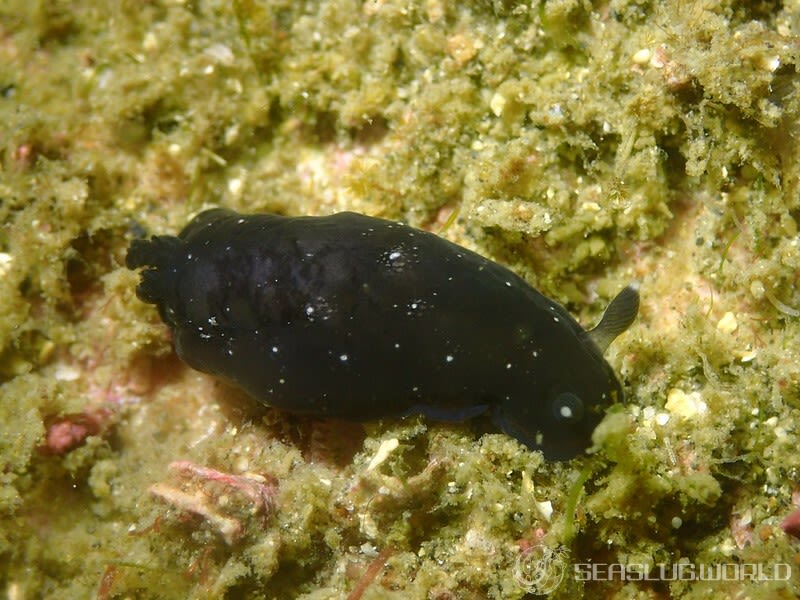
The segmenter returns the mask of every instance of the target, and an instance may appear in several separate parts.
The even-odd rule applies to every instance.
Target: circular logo
[[[514,567],[514,577],[517,583],[529,593],[541,595],[548,594],[558,588],[562,581],[565,573],[568,555],[568,551],[560,546],[553,548],[540,544],[526,549],[517,557]]]

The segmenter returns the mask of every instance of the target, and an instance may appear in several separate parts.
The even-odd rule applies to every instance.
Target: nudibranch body
[[[347,212],[323,217],[288,217],[271,214],[243,215],[216,208],[198,215],[177,237],[160,236],[132,242],[127,258],[128,268],[145,267],[136,293],[141,300],[156,305],[163,320],[173,329],[176,352],[190,366],[235,382],[261,403],[295,413],[361,421],[419,413],[438,420],[458,421],[487,412],[501,429],[551,460],[569,459],[584,451],[607,406],[623,398],[621,386],[601,351],[634,320],[638,309],[638,291],[628,286],[611,303],[599,325],[587,333],[562,306],[542,295],[509,269],[435,235],[400,223]]]

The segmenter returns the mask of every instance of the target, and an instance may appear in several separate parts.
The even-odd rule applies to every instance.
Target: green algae
[[[364,598],[523,598],[531,588],[523,576],[538,542],[568,550],[568,563],[788,563],[795,571],[789,582],[585,582],[566,575],[556,597],[794,597],[798,592],[797,545],[779,527],[799,486],[800,355],[798,91],[799,7],[775,2],[536,2],[254,1],[234,2],[6,3],[0,10],[0,383],[0,576],[8,598],[119,597],[339,598],[362,586]],[[259,409],[241,395],[179,365],[156,314],[132,294],[138,277],[122,267],[129,239],[144,232],[175,233],[196,210],[212,205],[304,215],[354,209],[438,230],[459,214],[443,234],[507,264],[590,324],[618,289],[634,278],[642,283],[643,309],[638,323],[612,346],[608,356],[625,383],[627,403],[613,410],[597,431],[592,455],[569,464],[550,464],[479,422],[450,426],[414,419],[369,424],[362,433]],[[63,420],[101,422],[96,431],[61,454],[47,450],[47,430]],[[173,463],[187,461],[245,478],[234,485],[182,476]],[[277,490],[262,507],[250,494],[262,479]],[[188,510],[181,493],[201,503],[205,514]],[[384,442],[395,448],[373,466]]]

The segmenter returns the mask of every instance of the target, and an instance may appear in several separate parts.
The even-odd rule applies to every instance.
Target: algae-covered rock
[[[799,54],[800,5],[769,2],[425,0],[278,0],[31,3],[9,0],[0,7],[0,586],[8,598],[519,598],[546,591],[558,597],[791,598],[799,594],[798,542],[779,526],[800,502],[800,250]],[[415,417],[354,425],[294,417],[257,406],[241,393],[180,363],[157,313],[134,297],[137,276],[122,266],[127,246],[138,236],[176,233],[196,211],[212,206],[300,215],[352,210],[412,222],[504,263],[591,326],[618,289],[635,280],[641,285],[642,309],[638,321],[606,353],[627,395],[596,430],[591,454],[564,464],[548,463],[484,421],[440,425]],[[741,570],[723,582],[666,576],[674,569],[731,568],[725,565],[761,566],[761,581]],[[609,577],[591,576],[592,565],[612,565]]]

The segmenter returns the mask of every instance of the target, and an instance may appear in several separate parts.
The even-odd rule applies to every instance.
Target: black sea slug
[[[542,295],[510,270],[435,235],[403,224],[348,212],[322,217],[288,217],[270,214],[245,215],[214,208],[198,215],[177,237],[160,236],[132,242],[126,261],[130,269],[145,267],[136,293],[142,301],[156,305],[163,320],[173,330],[176,353],[190,366],[235,382],[260,402],[295,413],[360,421],[419,413],[438,420],[457,421],[487,412],[501,429],[551,460],[567,460],[584,451],[607,406],[623,397],[621,386],[602,354],[609,343],[633,322],[640,299],[634,286],[627,287],[612,301],[598,326],[587,333],[559,304]]]

